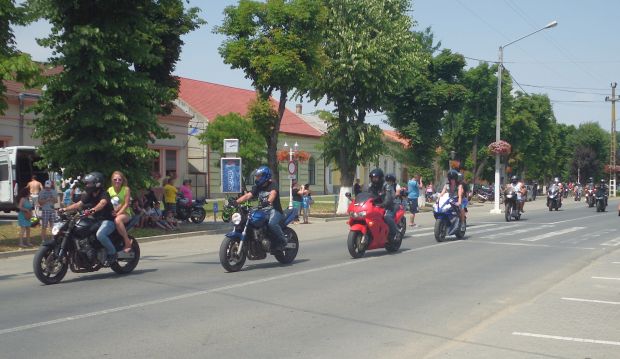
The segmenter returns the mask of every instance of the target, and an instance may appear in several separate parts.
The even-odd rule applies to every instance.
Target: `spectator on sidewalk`
[[[297,214],[294,220],[294,224],[298,224],[299,222],[299,215],[301,211],[303,197],[302,199],[303,192],[303,188],[304,187],[300,188],[297,181],[296,180],[292,180],[292,200],[293,208],[297,210]]]
[[[418,207],[418,203],[420,188],[424,188],[421,177],[418,173],[415,173],[408,183],[408,197],[409,207],[411,214],[411,222],[410,227],[416,227],[415,220],[415,216],[419,211]]]
[[[354,197],[358,195],[358,194],[362,192],[362,191],[360,183],[360,179],[358,178],[356,178],[355,183],[353,187],[353,191]]]
[[[40,207],[38,200],[39,193],[43,188],[43,184],[37,180],[37,179],[36,175],[32,175],[31,179],[26,186],[27,187],[29,188],[30,194],[30,199],[31,201],[34,205],[34,216],[38,215]]]
[[[47,241],[47,228],[52,228],[55,217],[54,207],[57,199],[57,195],[56,191],[52,186],[52,182],[49,180],[45,181],[44,189],[39,193],[38,200],[41,207],[41,237],[42,241]]]
[[[305,184],[302,188],[302,207],[303,221],[304,225],[309,223],[308,219],[310,211],[310,207],[313,202],[314,202],[311,195],[310,185],[309,184]]]
[[[34,206],[30,198],[30,191],[28,186],[26,186],[20,190],[17,198],[19,202],[18,203],[19,214],[18,215],[18,223],[20,230],[19,247],[24,248],[33,246],[31,242],[30,231],[31,223],[31,219],[33,215],[32,211]]]
[[[168,212],[172,212],[173,216],[176,215],[176,205],[177,189],[174,185],[174,178],[168,178],[164,187],[164,208],[166,216]]]

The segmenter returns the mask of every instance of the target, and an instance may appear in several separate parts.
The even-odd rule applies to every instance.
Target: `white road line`
[[[607,301],[595,300],[588,299],[574,298],[570,298],[564,297],[566,298],[560,298],[563,300],[572,301],[583,302],[594,303],[607,304],[620,305],[620,302]]]
[[[601,277],[593,276],[592,279],[596,279],[611,280],[620,280],[620,278],[608,277]]]
[[[620,262],[612,262],[612,264],[620,264]]]
[[[406,237],[418,237],[427,236],[431,234],[433,234],[434,228],[426,228],[418,230],[414,230],[411,234],[407,234]],[[467,229],[473,228],[475,229],[487,227],[492,227],[497,225],[494,224],[487,224],[483,225],[476,225],[468,226]],[[500,229],[498,226],[496,229]],[[423,231],[424,233],[419,233]]]
[[[597,248],[589,247],[582,247],[560,246],[554,245],[536,244],[508,242],[501,242],[482,240],[469,239],[465,242],[485,244],[504,245],[516,246],[535,247],[557,248],[568,249],[590,250],[594,250]]]
[[[378,257],[368,257],[316,268],[309,269],[260,279],[206,290],[191,292],[183,294],[159,299],[123,306],[72,316],[10,328],[0,330],[0,335],[8,334],[51,325],[113,313],[150,306],[158,304],[166,303],[199,296],[263,283],[322,271],[339,268],[351,265],[358,264],[390,257],[388,256],[382,256]],[[460,243],[463,241],[454,241],[434,244],[404,251],[400,253],[415,253],[427,249],[435,248],[456,243]]]
[[[508,225],[501,227],[497,226],[497,227],[487,229],[479,230],[475,230],[475,228],[471,231],[466,231],[467,236],[468,235],[484,233],[490,232],[507,229],[508,228],[513,228],[519,225],[515,224],[512,224],[514,225]]]
[[[620,342],[615,341],[601,340],[589,339],[569,337],[550,335],[530,333],[520,332],[513,332],[512,335],[531,337],[546,339],[553,339],[558,340],[578,342],[583,343],[600,344],[609,345],[620,346]]]
[[[512,235],[525,233],[542,229],[547,228],[554,227],[551,225],[541,225],[543,226],[538,226],[529,228],[525,228],[512,231],[501,234],[504,236],[512,236]],[[493,236],[489,235],[490,236],[486,236],[480,237],[485,239],[490,238],[494,238],[497,236]]]
[[[576,231],[586,228],[587,227],[571,227],[562,230],[551,232],[536,236],[524,239],[520,239],[524,241],[529,241],[531,242],[556,236]]]
[[[620,244],[620,237],[618,238],[617,238],[607,241],[603,243],[600,244],[603,246],[619,246]]]

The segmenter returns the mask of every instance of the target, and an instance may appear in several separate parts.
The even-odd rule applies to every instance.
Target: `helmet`
[[[556,183],[556,184],[560,182],[559,178],[557,177],[554,178],[554,183]]]
[[[589,177],[588,181],[591,183],[595,182],[594,181],[593,177]]]
[[[385,175],[385,181],[387,181],[396,182],[396,178],[394,174],[393,174],[390,173]]]
[[[371,183],[371,186],[378,187],[382,186],[384,182],[384,175],[383,171],[379,168],[377,168],[372,170],[369,174],[369,178]]]
[[[265,166],[260,166],[255,172],[255,185],[259,186],[259,187],[263,185],[272,178],[272,173],[269,167]]]
[[[448,173],[447,175],[448,181],[451,180],[459,181],[458,180],[458,178],[459,172],[453,169],[451,169]]]
[[[518,181],[518,177],[515,175],[514,174],[511,178],[511,182],[514,184],[516,184]]]
[[[605,179],[601,179],[600,182],[601,184],[605,184],[606,182],[606,180]]]
[[[86,194],[90,194],[95,191],[102,188],[104,184],[104,179],[105,181],[103,174],[99,172],[92,172],[87,174],[84,178],[85,188]]]

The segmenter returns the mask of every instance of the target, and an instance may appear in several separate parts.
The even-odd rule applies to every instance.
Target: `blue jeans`
[[[398,231],[398,230],[395,223],[395,212],[392,210],[388,210],[386,209],[384,217],[384,219],[389,228],[389,240],[392,240]]]
[[[110,234],[114,232],[115,228],[115,223],[110,220],[103,220],[96,234],[97,239],[105,248],[108,255],[116,254],[116,250],[109,236]]]
[[[269,215],[269,219],[268,226],[270,230],[277,238],[281,243],[286,243],[286,240],[284,234],[280,225],[282,218],[282,214],[275,209],[271,209]]]

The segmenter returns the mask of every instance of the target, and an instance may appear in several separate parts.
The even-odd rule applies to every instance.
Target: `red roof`
[[[210,121],[213,121],[217,115],[223,115],[234,112],[244,116],[247,112],[249,103],[256,98],[256,92],[253,90],[249,90],[180,77],[180,83],[179,98],[192,108],[195,111],[201,114]],[[280,126],[280,132],[289,134],[316,137],[321,137],[321,133],[304,121],[292,111],[286,109]],[[272,103],[277,107],[279,102],[271,99]]]
[[[383,130],[384,135],[390,140],[392,141],[401,143],[404,147],[408,148],[410,145],[409,141],[406,139],[402,138],[400,134],[396,131],[390,130]]]

